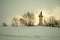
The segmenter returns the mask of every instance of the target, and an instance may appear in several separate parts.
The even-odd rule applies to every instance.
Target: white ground
[[[10,27],[12,26],[4,27],[0,26],[0,40],[60,40],[60,28],[48,27],[35,26],[33,27],[22,26],[16,27]]]

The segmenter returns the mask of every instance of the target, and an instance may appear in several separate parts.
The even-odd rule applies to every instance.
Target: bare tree
[[[12,26],[18,26],[18,22],[16,21],[18,21],[16,17],[15,16],[12,20]]]
[[[58,25],[57,21],[54,16],[50,16],[52,17],[49,17],[49,26],[56,27]]]
[[[30,13],[28,12],[22,16],[25,22],[25,25],[31,25],[29,26],[34,25],[34,20],[35,18],[33,13]]]
[[[44,19],[44,25],[47,26],[48,26],[48,22]]]

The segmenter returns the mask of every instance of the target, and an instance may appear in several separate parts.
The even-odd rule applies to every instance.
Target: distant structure
[[[39,24],[37,25],[43,25],[42,21],[43,19],[42,10],[39,15]]]
[[[4,26],[9,26],[4,22],[1,24]]]
[[[25,20],[23,18],[19,18],[21,19],[19,20],[21,25],[25,25]]]

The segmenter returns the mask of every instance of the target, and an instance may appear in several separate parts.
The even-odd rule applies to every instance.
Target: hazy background
[[[59,18],[60,16],[60,0],[0,0],[0,25],[2,22],[6,22],[6,23],[10,24],[13,17],[22,15],[23,14],[27,12],[27,11],[32,12],[36,15],[37,14],[38,15],[42,9],[44,15],[46,16],[53,15],[57,18]]]

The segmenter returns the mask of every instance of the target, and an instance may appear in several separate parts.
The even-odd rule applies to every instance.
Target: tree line
[[[34,25],[35,21],[35,15],[33,13],[27,12],[28,13],[24,13],[22,16],[22,18],[18,19],[15,17],[13,17],[11,25],[14,26],[24,25],[27,26],[36,26]],[[54,16],[51,16],[47,19],[49,20],[45,20],[44,18],[43,22],[44,22],[43,26],[47,26],[54,27],[60,27],[60,19],[59,21],[57,20],[56,19]],[[7,26],[7,25],[4,21],[2,24],[3,26]]]

